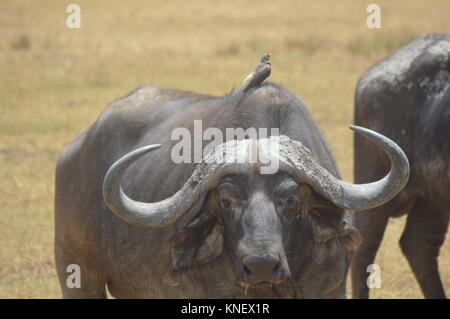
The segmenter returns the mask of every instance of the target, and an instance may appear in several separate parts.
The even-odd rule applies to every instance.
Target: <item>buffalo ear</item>
[[[172,260],[174,270],[182,270],[200,265],[205,264],[220,256],[223,250],[223,238],[221,228],[217,222],[215,217],[205,211],[200,210],[198,214],[186,225],[175,234],[172,239]]]
[[[318,210],[312,209],[309,214],[313,230],[314,236],[318,242],[325,244],[333,244],[341,246],[348,250],[353,250],[359,246],[361,240],[360,235],[353,224],[351,213],[334,209],[322,209]]]
[[[343,246],[348,250],[352,250],[358,246],[360,242],[360,236],[353,223],[352,215],[351,213],[337,207],[332,203],[328,201],[318,194],[314,192],[311,188],[301,188],[303,198],[305,199],[302,209],[302,215],[307,216],[311,223],[312,228],[316,241],[320,243],[328,243],[333,242]]]

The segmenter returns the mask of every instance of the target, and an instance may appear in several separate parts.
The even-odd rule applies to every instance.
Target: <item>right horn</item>
[[[350,126],[350,128],[359,134],[364,135],[384,150],[390,158],[391,166],[390,172],[383,178],[375,182],[364,184],[353,184],[340,180],[330,173],[318,163],[310,150],[297,141],[291,140],[285,136],[280,136],[279,140],[280,146],[278,159],[281,169],[293,176],[300,182],[305,182],[312,186],[316,191],[339,207],[345,209],[356,211],[365,210],[379,206],[387,202],[399,193],[407,183],[410,169],[407,157],[398,145],[388,138],[380,134],[368,129],[356,126]],[[266,151],[267,154],[271,153]]]
[[[370,209],[381,205],[387,202],[399,193],[407,183],[409,176],[410,168],[408,160],[405,154],[399,146],[387,137],[368,129],[357,126],[349,126],[355,132],[368,138],[384,150],[389,157],[391,164],[391,168],[388,174],[380,180],[371,183],[363,184],[353,184],[342,181],[339,182],[342,190],[340,197],[335,199],[335,204],[339,206],[347,209],[356,211]]]

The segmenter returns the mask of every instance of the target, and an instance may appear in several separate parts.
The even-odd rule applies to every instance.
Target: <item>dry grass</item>
[[[432,5],[420,0],[410,1],[376,1],[382,6],[382,29],[370,30],[365,26],[367,1],[348,0],[336,1],[240,1],[212,2],[204,0],[194,2],[178,1],[76,1],[82,8],[82,28],[74,31],[65,27],[66,6],[74,1],[49,1],[1,0],[0,5],[0,203],[1,210],[0,229],[0,298],[52,298],[60,296],[53,260],[53,172],[57,154],[68,141],[95,119],[106,104],[144,83],[214,94],[223,94],[239,84],[265,51],[274,52],[272,80],[281,83],[302,97],[326,134],[345,178],[352,181],[352,153],[351,132],[346,127],[352,123],[353,92],[358,77],[367,67],[417,36],[433,32],[448,33],[450,29],[448,15],[450,4],[447,0],[435,0]],[[391,221],[377,261],[383,269],[383,288],[372,293],[375,298],[420,298],[421,294],[397,245],[404,223],[403,219]],[[450,260],[448,239],[440,257],[442,275],[448,291],[450,286]]]

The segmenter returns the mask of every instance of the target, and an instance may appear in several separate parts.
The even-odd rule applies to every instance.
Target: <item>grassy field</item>
[[[55,1],[1,0],[0,5],[0,236],[0,298],[60,298],[60,292],[53,261],[53,221],[54,167],[58,152],[81,130],[93,122],[108,103],[143,83],[220,95],[239,85],[264,52],[271,51],[273,68],[271,79],[284,85],[303,99],[327,136],[345,180],[352,181],[352,133],[347,127],[353,121],[353,97],[356,81],[363,71],[375,62],[420,35],[433,32],[450,34],[450,2],[446,0],[422,1],[375,1],[382,7],[382,29],[368,29],[366,25],[366,6],[374,1],[343,0],[301,1],[296,0],[278,1],[190,1]],[[421,298],[421,293],[397,244],[405,222],[404,218],[391,221],[376,262],[381,265],[383,285],[371,293],[374,298]],[[450,240],[446,240],[439,260],[445,288],[450,292]],[[81,6],[81,29],[67,29],[66,24],[66,6],[74,2]]]

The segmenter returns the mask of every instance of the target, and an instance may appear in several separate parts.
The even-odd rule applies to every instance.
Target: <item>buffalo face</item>
[[[286,176],[282,178],[273,176],[265,177],[255,174],[255,176],[241,175],[234,175],[228,176],[222,180],[216,192],[218,211],[218,219],[223,225],[225,241],[235,257],[235,272],[240,283],[247,284],[256,284],[262,282],[278,283],[284,281],[290,277],[290,271],[286,255],[286,248],[288,247],[290,238],[289,234],[294,210],[298,210],[299,205],[298,186],[294,180]]]
[[[239,284],[243,286],[266,284],[272,285],[291,281],[291,276],[298,279],[301,271],[299,262],[306,255],[314,256],[322,250],[334,254],[339,250],[344,252],[356,245],[358,237],[348,214],[318,194],[307,183],[299,183],[290,175],[281,172],[274,175],[260,175],[256,173],[252,175],[230,175],[225,177],[210,196],[214,199],[208,202],[213,206],[207,210],[213,212],[222,230],[226,247],[234,258],[235,275]]]

